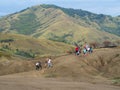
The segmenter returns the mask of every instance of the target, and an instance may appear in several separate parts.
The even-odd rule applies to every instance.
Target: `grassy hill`
[[[7,53],[14,56],[15,55],[17,55],[30,58],[34,58],[38,56],[38,57],[47,56],[55,56],[67,53],[67,51],[72,50],[73,46],[58,42],[56,42],[44,39],[39,39],[39,40],[35,38],[28,36],[21,35],[15,34],[0,34],[0,52],[3,53],[1,52]]]
[[[42,7],[47,8],[53,8],[60,9],[65,13],[70,16],[77,19],[82,19],[84,23],[88,26],[91,26],[99,30],[105,31],[111,33],[115,34],[119,36],[120,36],[120,29],[119,31],[120,27],[119,25],[120,21],[120,17],[119,16],[115,17],[109,16],[111,15],[97,14],[93,13],[79,9],[65,8],[53,5],[41,5]],[[83,25],[82,22],[81,25]]]
[[[108,41],[115,42],[120,40],[119,33],[119,26],[120,18],[118,17],[113,17],[105,15],[94,14],[86,11],[81,10],[69,9],[59,7],[52,5],[39,5],[37,6],[31,7],[21,11],[4,17],[0,19],[0,32],[5,33],[15,33],[27,35],[38,38],[46,39],[68,43],[70,44],[77,43],[92,42],[98,42],[103,43],[101,42]]]

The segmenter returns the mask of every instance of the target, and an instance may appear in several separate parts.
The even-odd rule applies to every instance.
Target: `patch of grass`
[[[112,83],[115,85],[119,85],[120,87],[120,77],[115,77],[114,79],[113,77]]]
[[[68,36],[73,37],[73,35],[71,34],[65,34],[61,36],[58,36],[52,33],[51,32],[49,39],[49,40],[62,42],[70,44],[70,41],[66,39]]]
[[[2,56],[10,58],[11,56],[12,55],[7,52],[4,52],[0,51],[0,57],[2,57]]]
[[[31,52],[27,52],[18,50],[17,49],[15,54],[29,58],[35,58],[35,54]]]
[[[45,77],[48,78],[53,78],[57,77],[57,74],[53,73],[49,73],[51,74],[46,74]]]
[[[39,24],[41,23],[37,22],[36,17],[34,13],[29,13],[27,14],[23,14],[19,16],[19,20],[15,20],[11,22],[11,29],[14,30],[15,29],[16,30],[21,34],[29,35],[30,34],[34,33],[34,32],[37,28],[37,27],[41,25]]]

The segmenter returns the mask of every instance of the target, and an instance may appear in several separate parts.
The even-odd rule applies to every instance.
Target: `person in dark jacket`
[[[42,65],[40,61],[38,62],[36,62],[35,66],[36,64],[36,70],[42,69]]]

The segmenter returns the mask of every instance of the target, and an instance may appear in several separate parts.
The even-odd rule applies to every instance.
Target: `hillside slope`
[[[99,77],[105,77],[103,78],[113,79],[118,78],[119,81],[120,72],[120,68],[119,70],[120,64],[120,48],[107,49],[107,48],[105,49],[100,49],[94,50],[94,52],[93,53],[88,55],[84,57],[82,53],[80,56],[76,56],[73,54],[60,56],[58,57],[52,57],[53,64],[53,68],[51,68],[49,69],[44,67],[45,62],[46,58],[42,58],[31,60],[32,61],[27,60],[14,60],[14,59],[14,58],[11,60],[1,60],[0,63],[1,64],[0,66],[4,68],[0,70],[0,73],[4,75],[5,71],[7,73],[13,72],[16,73],[26,71],[30,71],[32,72],[27,72],[18,74],[16,75],[23,76],[33,76],[37,77],[41,76],[51,78],[69,78],[75,80],[81,81],[82,80],[89,81],[93,80],[93,81],[98,79],[99,81]],[[43,70],[39,71],[41,72],[36,72],[35,70],[35,66],[34,66],[36,61],[41,61],[43,66]],[[13,64],[13,60],[15,61],[14,62]],[[113,52],[110,51],[112,50]],[[23,68],[18,68],[21,67]],[[24,71],[19,71],[22,70]],[[8,67],[10,68],[7,68]]]
[[[88,54],[90,55],[84,57],[82,54],[80,56],[76,56],[73,54],[74,55],[63,56],[55,59],[54,62],[54,67],[50,70],[46,70],[48,77],[52,77],[53,74],[53,77],[68,77],[73,78],[79,80],[80,78],[84,78],[85,79],[89,78],[88,81],[91,78],[92,79],[98,76],[101,76],[109,78],[116,78],[120,76],[120,68],[119,70],[120,64],[120,48],[113,49],[109,49],[105,48],[107,49],[103,49],[93,50],[95,51],[91,54]],[[110,51],[112,50],[113,52]]]
[[[54,90],[82,90],[80,89],[85,90],[102,90],[100,89],[107,90],[118,90],[120,89],[119,84],[120,86],[120,68],[119,70],[120,64],[120,48],[114,48],[110,49],[104,48],[103,49],[99,49],[95,50],[94,51],[93,53],[85,57],[83,55],[77,56],[73,55],[75,54],[61,56],[59,57],[52,57],[53,65],[53,67],[48,69],[43,67],[43,69],[39,71],[36,71],[35,68],[35,62],[40,61],[42,62],[42,65],[44,65],[44,60],[47,58],[42,59],[38,59],[30,61],[18,60],[14,60],[13,62],[13,59],[8,61],[0,61],[0,74],[2,75],[4,74],[4,76],[0,76],[0,89],[3,90],[27,90],[25,89],[34,90],[32,89],[36,90],[40,89],[41,90],[49,89]],[[114,85],[119,85],[117,86],[112,86]],[[6,72],[7,75],[5,75]],[[113,52],[110,51],[112,50]],[[14,74],[9,74],[12,73]]]
[[[45,38],[51,40],[63,42],[73,44],[74,42],[79,43],[87,41],[88,42],[98,42],[109,41],[113,42],[118,41],[120,40],[120,37],[109,33],[104,30],[103,28],[106,28],[110,30],[112,29],[105,27],[101,26],[103,25],[111,26],[113,25],[107,24],[107,23],[106,19],[102,18],[104,19],[101,19],[102,16],[98,15],[100,18],[89,20],[92,18],[97,16],[97,14],[88,13],[87,13],[84,11],[70,10],[69,12],[69,9],[60,8],[50,5],[38,5],[40,6],[36,6],[29,8],[28,8],[17,13],[9,15],[0,19],[0,32],[5,33],[16,33],[28,35],[38,38]],[[75,16],[70,15],[69,13],[70,11]],[[78,14],[85,14],[86,15],[81,16]],[[73,12],[80,12],[77,14]],[[103,21],[103,23],[99,21],[100,20],[102,20]],[[119,22],[119,18],[117,19],[118,21],[116,22]],[[119,32],[115,31],[115,32],[119,34]],[[109,16],[105,16],[103,17],[107,17]],[[106,23],[105,23],[104,21],[106,21]],[[114,23],[116,25],[116,26],[118,25]],[[68,14],[67,12],[68,10]],[[88,15],[90,14],[90,16]],[[91,16],[93,15],[93,17]],[[112,22],[111,20],[110,22]]]
[[[67,52],[68,51],[73,49],[73,46],[63,43],[52,41],[44,39],[39,39],[39,40],[35,38],[23,35],[13,34],[0,34],[0,52],[4,53],[8,53],[10,57],[11,56],[16,55],[24,57],[33,58],[40,57],[49,56],[53,55],[52,56],[62,55],[60,54],[66,54]]]

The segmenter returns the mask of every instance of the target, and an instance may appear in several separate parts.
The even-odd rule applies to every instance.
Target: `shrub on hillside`
[[[90,45],[91,46],[94,48],[100,47],[99,46],[100,44],[96,42],[91,42]]]
[[[16,53],[15,54],[29,58],[35,58],[35,54],[30,52],[21,51],[17,49],[16,48]]]

